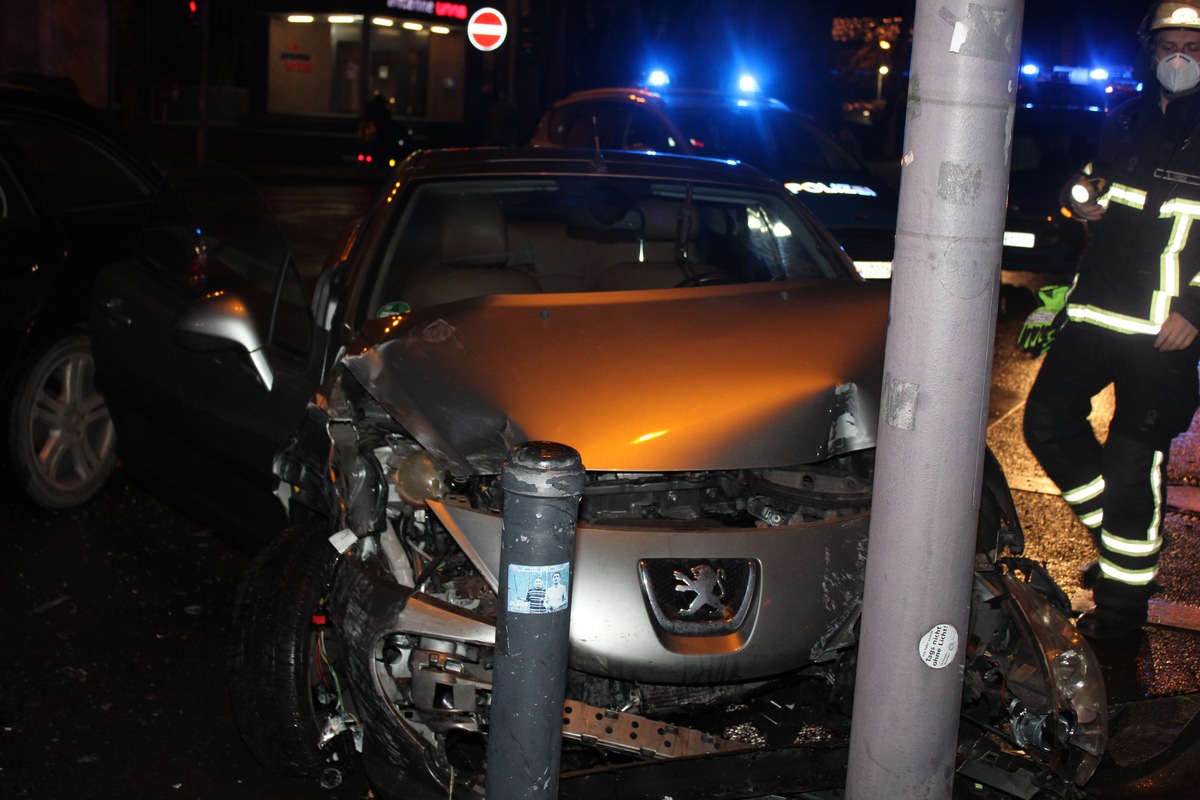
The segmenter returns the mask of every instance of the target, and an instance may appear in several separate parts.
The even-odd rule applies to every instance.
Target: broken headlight
[[[1049,758],[1051,767],[1060,775],[1082,785],[1092,776],[1103,754],[1107,741],[1108,713],[1104,682],[1098,661],[1089,644],[1063,614],[1027,583],[1010,571],[1001,576],[1001,583],[1018,609],[1042,661],[1048,682],[1044,687],[1044,699],[1048,702],[1039,715],[1031,698],[1025,700],[1025,708],[1014,709],[1013,733],[1019,744],[1027,750],[1040,751]]]

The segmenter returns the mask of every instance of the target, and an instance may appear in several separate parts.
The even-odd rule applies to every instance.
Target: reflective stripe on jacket
[[[1069,319],[1124,334],[1157,334],[1170,313],[1176,311],[1200,328],[1200,246],[1192,226],[1200,214],[1200,94],[1174,99],[1164,112],[1146,98],[1137,98],[1113,112],[1105,126],[1096,159],[1085,172],[1105,178],[1107,187],[1098,202],[1107,209],[1103,219],[1088,224],[1091,241],[1084,255],[1066,308]]]

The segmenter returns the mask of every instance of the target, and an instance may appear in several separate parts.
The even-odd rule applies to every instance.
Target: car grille
[[[754,600],[758,582],[758,562],[740,559],[713,559],[648,559],[639,562],[639,573],[644,593],[657,623],[668,632],[681,635],[716,635],[736,631],[744,622]]]

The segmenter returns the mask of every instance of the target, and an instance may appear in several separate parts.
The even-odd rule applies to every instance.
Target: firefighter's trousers
[[[1068,323],[1048,352],[1029,395],[1024,418],[1026,443],[1082,523],[1089,529],[1100,553],[1101,574],[1094,593],[1097,605],[1117,609],[1142,608],[1154,588],[1162,542],[1168,456],[1172,438],[1189,428],[1198,404],[1197,360],[1200,355],[1200,339],[1183,352],[1159,353],[1153,346],[1153,336],[1110,333],[1082,323]],[[1098,441],[1089,418],[1093,398],[1112,383],[1117,401],[1104,445]]]

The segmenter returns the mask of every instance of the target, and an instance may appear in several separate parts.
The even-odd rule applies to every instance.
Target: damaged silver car
[[[560,787],[564,797],[636,797],[638,781],[697,797],[833,791],[842,784],[851,701],[888,305],[887,288],[862,282],[840,248],[784,188],[741,164],[633,153],[486,150],[416,153],[316,285],[311,339],[323,380],[273,463],[290,526],[253,561],[236,600],[230,667],[234,705],[243,736],[258,761],[282,774],[315,776],[330,786],[360,762],[378,795],[391,799],[483,794],[492,685],[504,461],[515,444],[559,441],[579,451],[586,470],[570,589],[570,660]],[[1030,785],[1066,797],[1094,771],[1106,743],[1106,706],[1096,658],[1067,620],[1065,600],[1040,566],[1019,558],[1023,538],[1002,473],[989,455],[980,508],[976,586],[963,698],[961,779],[1016,796]],[[278,391],[280,363],[257,337],[251,310],[227,293],[199,300],[177,323],[186,343],[228,357],[268,395]]]

